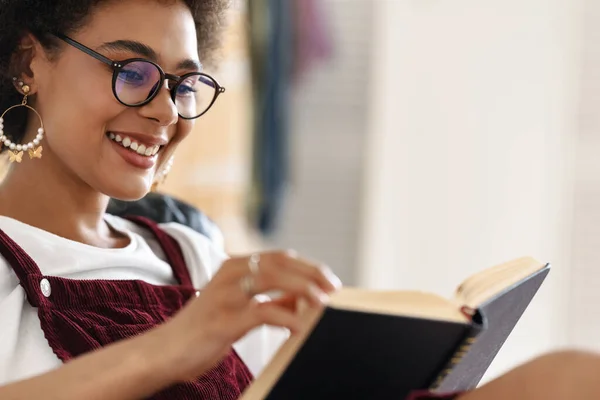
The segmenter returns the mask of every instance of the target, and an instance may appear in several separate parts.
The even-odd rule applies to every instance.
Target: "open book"
[[[472,389],[476,386],[544,280],[550,267],[531,258],[521,258],[483,271],[468,278],[459,286],[453,299],[446,299],[433,294],[413,291],[376,291],[354,288],[345,288],[332,295],[329,304],[321,309],[307,309],[303,311],[304,329],[291,337],[282,345],[269,364],[242,396],[243,400],[266,399],[378,399],[391,398],[402,399],[417,390],[448,391]]]

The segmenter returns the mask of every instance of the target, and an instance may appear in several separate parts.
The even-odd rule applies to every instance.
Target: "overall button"
[[[42,294],[46,297],[50,297],[51,293],[51,286],[49,281],[45,278],[41,280],[40,285],[41,290]]]

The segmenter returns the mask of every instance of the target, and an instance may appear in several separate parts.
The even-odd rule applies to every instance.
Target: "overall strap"
[[[191,278],[181,249],[177,241],[160,228],[157,223],[148,218],[139,216],[126,216],[125,218],[149,230],[154,235],[166,256],[175,277],[180,284],[184,286],[193,286]]]
[[[43,276],[37,264],[27,253],[2,230],[0,228],[0,253],[8,263],[17,276],[19,283],[23,288],[27,296],[29,303],[36,307],[45,302],[46,300],[42,293],[43,287],[47,284],[47,280]]]
[[[0,253],[6,260],[14,271],[21,282],[25,282],[28,275],[42,276],[38,266],[32,258],[15,242],[2,230],[0,228]]]

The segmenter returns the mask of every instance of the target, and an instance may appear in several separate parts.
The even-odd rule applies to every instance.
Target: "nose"
[[[175,124],[178,120],[178,111],[171,97],[170,91],[167,85],[167,81],[165,81],[154,98],[147,104],[139,108],[140,114],[147,118],[154,120],[162,126],[167,126]]]

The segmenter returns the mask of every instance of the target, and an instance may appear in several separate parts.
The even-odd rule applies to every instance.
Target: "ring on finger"
[[[248,262],[248,266],[250,270],[251,273],[255,275],[259,273],[260,254],[256,253],[253,253],[249,258]]]
[[[248,267],[251,273],[241,278],[240,285],[244,293],[250,297],[252,297],[257,294],[255,291],[255,277],[259,272],[260,254],[254,253],[249,257],[248,262]]]
[[[240,286],[243,292],[250,297],[252,297],[256,294],[255,291],[255,282],[254,275],[247,275],[243,277],[242,277],[240,281]]]

